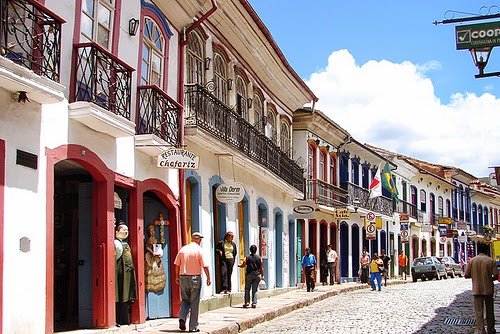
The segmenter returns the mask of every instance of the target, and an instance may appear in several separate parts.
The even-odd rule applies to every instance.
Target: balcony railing
[[[331,207],[345,207],[347,204],[347,192],[343,189],[318,179],[310,179],[306,181],[306,199],[314,200],[318,204],[325,205]]]
[[[0,32],[1,39],[0,44],[0,51],[1,55],[28,69],[41,76],[46,77],[56,82],[60,80],[61,29],[62,24],[66,22],[41,5],[36,1],[32,0],[2,0],[0,10],[0,17],[1,21]]]
[[[394,211],[401,214],[408,214],[410,217],[417,218],[417,209],[416,205],[410,203],[401,199],[399,199],[399,201],[394,203]]]
[[[269,138],[263,134],[255,127],[240,116],[213,95],[206,88],[196,84],[190,84],[185,86],[186,102],[186,126],[196,126],[202,128],[213,136],[229,144],[243,153],[251,159],[274,173],[286,182],[300,191],[304,191],[303,169],[284,152]]]
[[[71,98],[70,102],[83,101],[92,102],[115,114],[130,120],[130,107],[131,77],[133,69],[103,48],[94,42],[75,45],[73,57],[75,80],[72,81]]]
[[[348,204],[353,205],[354,198],[355,199],[359,200],[359,208],[363,208],[367,210],[378,212],[388,216],[392,216],[393,212],[392,199],[387,198],[383,196],[372,198],[369,197],[369,190],[356,185],[351,183],[347,181],[341,181],[341,189],[347,189],[348,197]]]
[[[139,106],[138,119],[136,123],[136,134],[152,134],[162,139],[172,146],[177,147],[180,145],[180,121],[179,117],[182,106],[170,97],[157,86],[138,86],[139,100]]]

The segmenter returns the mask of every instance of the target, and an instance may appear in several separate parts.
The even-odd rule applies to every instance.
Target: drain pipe
[[[179,116],[179,127],[180,147],[185,147],[184,138],[184,124],[185,102],[184,96],[185,60],[185,48],[189,41],[189,34],[201,24],[218,9],[216,0],[211,0],[212,8],[188,28],[183,30],[181,37],[179,40],[179,56],[178,71],[179,75],[178,88],[178,100],[182,107]],[[187,243],[187,236],[185,232],[187,231],[186,215],[184,210],[186,201],[185,196],[184,169],[179,169],[179,205],[179,213],[182,230],[177,235],[181,237],[177,240],[182,240],[179,247]]]

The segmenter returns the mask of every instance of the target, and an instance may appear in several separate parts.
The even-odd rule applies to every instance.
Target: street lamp
[[[475,65],[478,69],[479,70],[479,74],[474,77],[479,78],[489,76],[497,76],[499,72],[484,74],[484,70],[488,62],[492,49],[492,47],[481,47],[477,48],[473,48],[469,50],[473,59]]]

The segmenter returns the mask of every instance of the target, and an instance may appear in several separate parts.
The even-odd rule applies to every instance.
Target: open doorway
[[[92,196],[93,178],[82,166],[74,162],[67,160],[55,165],[54,174],[54,282],[54,331],[62,331],[86,328],[92,328],[93,311],[92,260],[92,231],[91,227],[92,207]]]

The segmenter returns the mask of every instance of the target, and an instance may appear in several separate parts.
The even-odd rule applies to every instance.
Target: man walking
[[[179,317],[179,329],[186,330],[186,321],[187,315],[190,311],[189,332],[199,332],[198,325],[198,318],[201,287],[201,274],[203,269],[207,278],[207,286],[211,285],[210,275],[208,265],[205,261],[202,254],[202,249],[200,246],[203,236],[200,232],[196,232],[192,234],[192,242],[182,247],[174,260],[176,275],[176,282],[180,285],[181,299],[182,299]]]
[[[326,251],[327,259],[327,266],[329,274],[329,285],[333,285],[335,281],[335,266],[338,255],[331,244],[330,244],[328,245],[327,246],[327,253]]]
[[[406,280],[407,278],[407,273],[408,257],[404,254],[403,250],[401,250],[398,257],[399,272],[400,278]]]
[[[494,300],[493,296],[494,292],[494,286],[493,281],[497,279],[498,275],[498,271],[496,265],[495,260],[488,256],[489,246],[484,243],[478,243],[477,245],[478,255],[471,259],[465,271],[465,278],[472,278],[472,292],[474,299],[474,304],[476,320],[476,329],[475,333],[481,334],[485,333],[484,328],[484,308],[486,311],[487,334],[495,333],[495,327]]]
[[[305,276],[306,284],[308,293],[309,292],[313,292],[315,287],[316,262],[316,258],[315,257],[311,252],[310,248],[306,246],[304,255],[302,258],[301,263],[303,268],[303,272]]]

